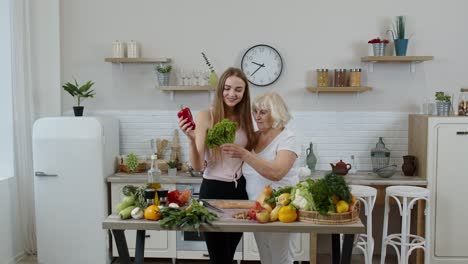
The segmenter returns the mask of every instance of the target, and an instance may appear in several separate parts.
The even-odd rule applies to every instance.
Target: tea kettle
[[[351,164],[343,162],[341,159],[339,162],[334,165],[335,164],[330,163],[330,164],[332,168],[332,172],[341,175],[346,175],[351,168],[352,167]]]

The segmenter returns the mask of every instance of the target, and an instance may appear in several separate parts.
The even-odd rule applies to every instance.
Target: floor
[[[172,261],[169,259],[148,259],[148,261],[145,261],[145,264],[172,264]],[[36,256],[27,256],[16,264],[37,264]],[[184,260],[177,260],[176,264],[177,263],[182,264],[208,264],[208,261]],[[330,263],[330,257],[326,255],[319,255],[317,260],[317,264],[321,264]],[[365,259],[360,255],[354,255],[353,257],[352,264],[363,264]],[[396,258],[394,259],[387,258],[386,264],[396,264],[397,262]],[[261,262],[255,261],[242,261],[241,264],[258,264]],[[377,264],[380,263],[379,256],[374,256],[373,264]],[[118,259],[112,263],[119,264]],[[304,264],[308,264],[310,262],[301,262]]]

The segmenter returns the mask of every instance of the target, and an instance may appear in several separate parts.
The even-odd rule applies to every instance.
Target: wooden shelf
[[[399,63],[418,62],[429,61],[434,59],[434,57],[432,56],[367,56],[361,58],[361,61],[364,62],[384,63],[387,62]]]
[[[410,72],[415,72],[415,68],[416,68],[415,64],[417,63],[421,63],[421,62],[433,60],[435,58],[432,56],[367,56],[361,58],[361,61],[370,63],[368,67],[368,72],[373,72],[373,64],[378,63],[410,63]]]
[[[205,91],[209,92],[209,98],[210,102],[212,99],[212,95],[215,90],[212,86],[206,85],[204,86],[157,86],[161,91],[170,92],[171,97],[171,101],[174,101],[175,93],[176,92],[182,92],[201,91]]]
[[[360,92],[371,91],[372,89],[372,87],[363,86],[361,87],[306,87],[306,89],[312,92],[321,93],[355,93]]]
[[[468,92],[468,88],[461,88],[461,90],[459,91],[464,92]]]
[[[166,63],[171,61],[171,59],[169,58],[105,58],[105,62],[118,63]]]
[[[213,87],[211,86],[205,85],[207,86],[158,86],[160,90],[165,91],[214,91]]]

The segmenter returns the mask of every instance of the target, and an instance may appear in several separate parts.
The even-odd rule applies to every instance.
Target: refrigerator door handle
[[[47,174],[41,171],[36,171],[35,174],[35,176],[40,177],[56,177],[59,175],[55,174]]]

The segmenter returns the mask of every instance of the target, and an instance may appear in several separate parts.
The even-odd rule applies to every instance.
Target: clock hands
[[[265,67],[264,64],[260,64],[256,62],[252,62],[252,63],[262,67]]]
[[[255,63],[257,62],[253,62],[251,63],[255,64],[259,66],[250,76],[254,75],[260,68],[265,67],[263,62],[263,64]]]

